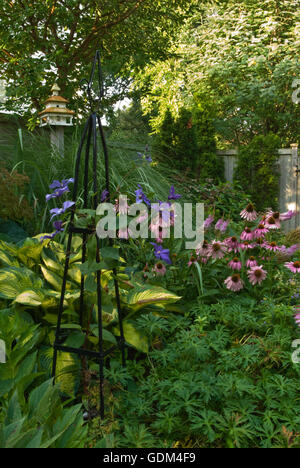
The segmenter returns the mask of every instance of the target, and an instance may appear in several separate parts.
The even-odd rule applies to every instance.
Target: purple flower
[[[106,189],[102,192],[101,197],[101,203],[103,203],[109,195],[109,191]]]
[[[170,194],[169,195],[168,200],[176,200],[181,198],[181,195],[175,193],[175,189],[174,186],[171,186],[170,190]]]
[[[55,232],[50,235],[47,235],[40,238],[40,241],[43,241],[45,239],[52,239],[58,234],[64,231],[63,227],[62,229],[62,224],[63,222],[59,220],[60,221],[55,221],[53,224],[54,230],[55,228]]]
[[[210,215],[209,216],[204,222],[204,228],[207,229],[210,227],[214,220],[214,216]]]
[[[74,178],[69,178],[71,179],[65,179],[61,182],[57,180],[54,180],[50,186],[50,189],[54,190],[54,192],[46,195],[46,201],[47,203],[50,199],[55,198],[61,197],[64,193],[66,193],[70,191],[68,186],[70,183],[74,183]]]
[[[144,193],[142,188],[140,184],[138,184],[139,189],[135,191],[136,197],[136,203],[140,203],[144,202],[147,206],[150,206],[151,204],[150,200],[148,199]]]
[[[157,259],[165,261],[167,264],[171,264],[170,256],[170,252],[169,249],[163,249],[162,245],[159,245],[155,243],[151,243],[154,247],[154,254]]]
[[[51,215],[52,213],[51,220],[56,216],[60,216],[60,215],[65,213],[67,210],[68,209],[74,205],[75,205],[75,202],[71,201],[66,201],[65,203],[64,201],[62,208],[55,208],[50,210]]]

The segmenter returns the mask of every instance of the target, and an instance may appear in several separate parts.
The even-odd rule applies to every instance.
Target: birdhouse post
[[[59,95],[60,89],[58,85],[54,84],[51,90],[53,95],[45,101],[46,108],[39,114],[40,118],[40,127],[49,126],[50,128],[50,139],[52,147],[57,151],[63,156],[64,154],[64,127],[72,126],[73,124],[72,120],[75,113],[74,111],[68,110],[66,106],[69,101],[61,96]]]

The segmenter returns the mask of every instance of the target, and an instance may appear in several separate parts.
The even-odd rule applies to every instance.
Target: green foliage
[[[172,166],[183,174],[188,173],[202,182],[205,182],[211,179],[216,182],[224,179],[224,165],[222,159],[217,156],[216,150],[215,130],[213,126],[212,119],[207,109],[206,111],[199,105],[191,111],[183,107],[179,111],[179,115],[175,118],[169,108],[167,110],[155,136],[154,151],[154,155],[160,160],[167,160]]]
[[[33,211],[23,194],[24,188],[29,182],[29,178],[15,171],[11,173],[0,162],[0,196],[1,200],[0,217],[6,220],[9,219],[13,221],[21,221],[25,222],[31,220],[33,216]]]
[[[278,151],[281,145],[280,137],[270,133],[265,136],[255,136],[248,145],[240,149],[238,155],[238,160],[234,176],[235,181],[248,193],[258,209],[262,210],[270,207],[277,208],[278,204],[279,182]]]
[[[106,425],[102,426],[102,446],[117,447],[147,447],[149,438],[154,447],[200,447],[245,448],[300,447],[299,422],[299,403],[297,397],[300,367],[291,363],[291,344],[295,336],[291,323],[291,314],[284,306],[276,305],[269,299],[260,304],[244,296],[234,301],[221,300],[218,304],[209,306],[195,305],[189,317],[161,319],[157,327],[150,326],[145,316],[138,323],[152,339],[155,332],[160,336],[161,344],[160,349],[154,349],[149,353],[150,366],[145,362],[142,369],[137,362],[130,363],[127,376],[121,373],[120,385],[128,387],[120,390],[116,386],[111,400],[114,410]],[[111,369],[107,371],[107,378],[112,382],[115,375],[118,383],[118,364],[114,362]],[[139,428],[137,437],[134,441],[128,428]],[[114,423],[114,418],[119,419],[118,426]]]
[[[83,421],[81,405],[68,406],[62,402],[59,385],[53,386],[53,379],[45,380],[45,373],[41,368],[39,356],[39,347],[42,336],[42,329],[33,323],[29,316],[16,310],[9,310],[1,309],[0,314],[0,338],[5,342],[7,362],[0,364],[0,448],[70,448],[83,447],[87,429],[84,425]]]

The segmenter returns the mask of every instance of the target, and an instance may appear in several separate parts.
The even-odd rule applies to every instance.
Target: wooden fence
[[[290,148],[278,150],[279,158],[280,183],[279,192],[279,207],[281,213],[290,210],[300,211],[300,173],[297,172],[298,168],[300,169],[299,153],[297,144],[293,144]],[[225,177],[228,182],[232,182],[233,180],[234,169],[237,161],[237,150],[229,150],[225,151],[219,151],[217,154],[224,158],[225,172]],[[284,223],[285,230],[287,232],[300,226],[300,214],[291,220]]]

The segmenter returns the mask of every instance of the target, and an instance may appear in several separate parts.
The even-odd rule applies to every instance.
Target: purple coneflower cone
[[[273,251],[271,252],[280,251],[281,249],[281,247],[276,244],[278,243],[274,242],[271,242],[269,243],[265,242],[267,243],[263,244],[263,247],[268,250]]]
[[[257,228],[253,231],[253,238],[258,239],[256,238],[264,237],[269,231],[270,230],[266,228],[264,224],[260,223]]]
[[[262,265],[260,266],[256,266],[251,268],[247,273],[249,281],[252,285],[260,284],[266,278],[267,274],[268,273],[264,270]]]
[[[188,263],[188,267],[189,267],[198,262],[198,261],[197,257],[193,256],[191,256],[190,261]]]
[[[233,275],[228,277],[224,282],[226,285],[227,289],[231,290],[232,291],[237,292],[243,289],[243,282],[239,274],[235,274]]]
[[[292,262],[285,262],[284,266],[289,269],[292,273],[300,273],[300,262],[298,261],[294,261],[296,262],[290,261]]]
[[[241,211],[240,215],[241,217],[242,218],[247,220],[248,221],[255,221],[257,217],[257,213],[254,208],[253,204],[249,203],[245,209]]]
[[[268,229],[280,229],[281,225],[279,217],[279,213],[275,213],[271,216],[267,217],[265,221],[264,222],[265,227]]]
[[[227,237],[224,241],[224,244],[227,246],[228,250],[228,252],[234,251],[234,253],[238,252],[240,245],[238,241],[237,237],[233,236],[228,238]]]

